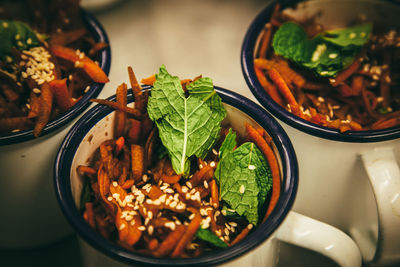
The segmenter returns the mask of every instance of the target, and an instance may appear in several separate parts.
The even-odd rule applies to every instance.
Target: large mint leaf
[[[220,125],[226,113],[219,99],[219,97],[209,85],[204,86],[190,85],[189,95],[187,97],[183,90],[178,77],[170,75],[166,70],[165,66],[161,66],[149,98],[148,105],[148,112],[149,116],[156,124],[158,128],[161,141],[168,151],[173,167],[177,174],[189,174],[190,170],[190,163],[188,159],[194,155],[200,158],[204,158],[219,137],[221,127]],[[201,78],[199,83],[208,84],[208,78]]]
[[[259,211],[264,203],[272,186],[272,179],[270,170],[268,164],[265,159],[260,150],[256,147],[254,143],[246,142],[233,151],[225,150],[223,158],[220,159],[215,174],[220,187],[220,196],[227,204],[241,216],[245,216],[250,223],[257,225],[259,218]]]
[[[228,151],[233,151],[237,144],[236,139],[236,133],[232,131],[232,128],[230,128],[222,144],[221,145],[219,153],[220,158],[222,158],[223,157],[225,152]]]
[[[0,20],[0,56],[2,61],[10,63],[7,59],[12,57],[11,49],[14,47],[19,50],[25,50],[34,47],[39,46],[39,41],[37,37],[35,32],[26,24],[22,22],[16,21]]]
[[[308,39],[306,34],[303,28],[297,24],[292,22],[288,22],[281,25],[274,36],[272,45],[276,54],[280,55],[302,66],[313,70],[320,75],[327,77],[334,76],[340,71],[347,67],[354,61],[355,57],[360,51],[362,46],[368,41],[372,27],[371,24],[358,25],[353,27],[325,32],[316,36],[312,39]]]
[[[205,229],[199,228],[197,232],[196,233],[196,237],[213,245],[217,247],[219,247],[223,248],[228,246],[228,245],[217,237],[214,233],[207,229]]]

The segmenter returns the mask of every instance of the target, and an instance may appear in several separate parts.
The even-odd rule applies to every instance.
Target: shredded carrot
[[[125,106],[120,106],[118,103],[111,101],[103,99],[92,99],[89,101],[93,102],[108,106],[117,110],[125,112],[130,115],[132,115],[135,119],[139,119],[139,121],[142,117],[142,114],[138,109],[132,108]]]
[[[334,86],[338,86],[340,84],[354,73],[360,68],[361,64],[361,57],[359,56],[357,57],[356,57],[352,64],[347,68],[337,74],[334,80],[331,84]]]
[[[37,118],[35,127],[34,128],[33,133],[35,137],[39,136],[42,131],[48,122],[50,118],[53,102],[53,95],[50,89],[50,87],[48,83],[44,83],[41,88],[40,105],[40,112]]]
[[[261,46],[259,50],[259,54],[258,56],[262,58],[265,58],[267,54],[269,46],[270,46],[270,42],[272,34],[272,27],[271,23],[267,23],[264,28],[264,29]]]
[[[195,214],[195,216],[191,221],[188,226],[187,229],[182,237],[177,244],[171,255],[172,258],[175,258],[179,256],[183,253],[184,248],[187,246],[188,242],[190,242],[196,233],[200,226],[201,220],[202,222],[202,217],[198,210],[192,209],[194,208],[189,208],[190,211]]]
[[[276,205],[279,199],[280,195],[280,185],[281,183],[280,172],[277,160],[274,153],[263,137],[260,135],[254,127],[247,123],[245,125],[247,133],[249,137],[257,146],[261,151],[266,158],[270,167],[272,175],[272,192],[270,202],[265,216],[263,220],[264,222]]]
[[[138,181],[142,179],[142,176],[144,172],[144,151],[143,147],[138,145],[132,144],[131,147],[131,161],[132,167],[131,165],[133,177],[135,181]]]
[[[115,154],[118,155],[122,149],[125,143],[125,140],[123,136],[120,136],[116,141],[116,143]]]
[[[183,225],[177,225],[175,230],[170,232],[166,238],[162,242],[159,246],[156,251],[153,252],[153,255],[157,257],[164,257],[170,254],[172,250],[176,247],[177,243],[182,239],[182,237],[185,233],[187,227]]]
[[[154,75],[152,75],[146,78],[142,78],[141,81],[142,83],[146,85],[150,85],[152,86],[156,80],[156,76]]]
[[[240,234],[235,237],[235,239],[228,245],[232,246],[238,243],[242,240],[248,235],[250,231],[253,227],[253,226],[254,225],[250,224],[242,230]]]
[[[213,179],[210,184],[211,188],[211,203],[214,208],[218,208],[219,206],[219,195],[218,186],[215,179]]]
[[[85,205],[85,209],[87,216],[87,223],[94,229],[96,229],[95,216],[94,218],[93,203],[91,202],[86,202]]]
[[[275,102],[282,106],[284,106],[283,100],[282,99],[276,87],[267,80],[262,70],[256,67],[255,68],[255,72],[258,79],[261,85],[264,89],[271,97]]]
[[[280,92],[289,104],[293,107],[298,107],[298,104],[291,91],[284,80],[283,79],[279,72],[276,69],[272,68],[268,71],[269,76],[271,79],[275,84],[280,91]]]
[[[124,133],[126,120],[126,113],[122,111],[118,110],[115,111],[114,128],[114,137],[117,138],[121,137]],[[116,94],[116,101],[121,107],[125,107],[127,104],[127,84],[123,83],[117,87]]]

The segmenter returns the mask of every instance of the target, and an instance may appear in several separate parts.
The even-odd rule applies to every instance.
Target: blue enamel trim
[[[113,110],[105,106],[97,105],[84,114],[70,130],[62,144],[56,158],[54,172],[54,179],[57,198],[64,214],[73,227],[86,242],[105,254],[117,260],[132,264],[165,266],[166,265],[178,266],[187,265],[215,265],[231,260],[258,246],[272,234],[284,219],[292,207],[298,187],[298,168],[296,156],[291,142],[283,129],[272,116],[267,113],[258,105],[246,98],[233,92],[221,88],[215,87],[223,102],[235,107],[242,111],[251,117],[269,133],[278,150],[282,160],[283,180],[281,191],[281,196],[276,207],[266,222],[260,226],[243,241],[236,245],[220,251],[195,258],[185,259],[162,259],[143,256],[130,252],[103,238],[86,223],[77,209],[72,196],[70,180],[70,172],[73,159],[77,148],[92,127]],[[130,89],[128,103],[134,100]],[[115,100],[115,95],[108,99]]]
[[[398,126],[382,130],[358,131],[350,131],[345,133],[341,133],[337,130],[321,126],[302,119],[294,115],[276,103],[265,91],[259,82],[255,74],[253,61],[254,59],[254,50],[257,39],[264,26],[269,20],[276,1],[271,1],[255,18],[250,25],[243,41],[241,52],[241,64],[244,77],[252,93],[261,104],[265,108],[280,120],[297,129],[306,133],[319,137],[336,141],[351,142],[375,142],[395,139],[400,137],[400,126]],[[301,1],[280,1],[282,8],[292,5]],[[393,4],[393,1],[385,1]]]
[[[98,96],[104,86],[102,83],[94,83],[89,90],[69,111],[46,125],[41,134],[40,138],[50,133],[55,131],[75,118],[85,110],[91,104],[89,100]],[[93,34],[95,40],[99,42],[105,42],[109,44],[109,39],[103,27],[93,15],[83,9],[81,12],[84,24],[86,25],[91,34]],[[0,145],[7,145],[26,141],[34,139],[33,130],[26,130],[15,133],[0,135]],[[102,51],[100,56],[99,65],[108,76],[111,64],[111,50],[109,45],[107,48]]]

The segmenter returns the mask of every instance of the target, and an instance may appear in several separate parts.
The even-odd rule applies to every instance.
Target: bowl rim
[[[89,100],[98,96],[105,84],[103,83],[93,83],[90,88],[74,106],[68,111],[47,124],[42,131],[41,135],[38,137],[33,136],[33,129],[25,130],[12,133],[0,134],[0,146],[24,142],[30,140],[41,138],[55,131],[75,118],[80,114],[91,104]],[[81,8],[81,13],[83,22],[95,39],[100,42],[104,42],[109,44],[108,47],[101,51],[99,65],[108,76],[110,71],[111,61],[111,51],[109,39],[107,34],[103,27],[93,14]]]
[[[254,51],[258,36],[271,15],[274,6],[277,0],[274,0],[269,2],[265,8],[260,12],[256,16],[250,24],[243,40],[241,51],[241,66],[243,75],[249,88],[255,97],[265,109],[271,113],[277,118],[290,126],[308,134],[318,137],[330,140],[346,142],[362,143],[369,142],[376,142],[392,140],[400,137],[400,125],[382,130],[354,131],[349,131],[341,134],[338,130],[318,125],[305,120],[296,116],[285,109],[275,102],[265,91],[257,79],[254,69]],[[282,9],[289,7],[301,2],[307,2],[302,0],[296,0],[292,1],[280,1],[282,3]],[[365,3],[370,2],[382,4],[393,4],[399,8],[400,3],[388,0],[380,1],[375,1],[369,0]]]
[[[113,111],[113,109],[100,105],[96,105],[83,115],[67,134],[57,154],[54,167],[54,185],[58,202],[64,215],[75,230],[83,239],[93,247],[114,259],[127,263],[135,264],[163,266],[168,265],[180,266],[185,265],[210,265],[219,264],[233,259],[249,251],[268,239],[284,219],[292,207],[297,192],[298,182],[298,167],[296,155],[290,140],[284,130],[273,117],[264,111],[261,107],[250,100],[238,94],[216,86],[215,87],[223,102],[234,107],[248,115],[269,133],[281,158],[283,179],[280,197],[276,207],[270,215],[266,223],[261,224],[243,241],[227,249],[193,258],[185,259],[174,259],[147,257],[135,254],[103,238],[86,223],[76,207],[71,190],[70,177],[72,162],[77,148],[86,135],[97,122]],[[132,91],[129,89],[128,103],[133,101]],[[115,94],[107,99],[114,102]],[[150,90],[149,86],[144,86],[144,90]]]

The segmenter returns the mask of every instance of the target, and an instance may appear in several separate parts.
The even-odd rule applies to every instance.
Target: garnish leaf
[[[233,151],[225,150],[224,155],[219,162],[215,174],[220,187],[220,196],[227,204],[241,216],[244,216],[252,224],[257,225],[259,220],[259,212],[263,205],[272,186],[272,176],[267,162],[261,152],[254,143],[246,142]]]
[[[309,40],[303,28],[297,24],[292,22],[288,22],[281,25],[275,34],[272,45],[276,54],[280,55],[302,66],[313,70],[320,75],[328,77],[334,76],[340,71],[349,66],[354,60],[356,55],[360,52],[363,45],[368,41],[372,28],[372,24],[367,24],[357,25],[353,27],[328,31],[318,35]]]
[[[220,148],[219,157],[222,158],[225,152],[228,151],[233,151],[237,144],[236,139],[236,133],[234,132],[232,132],[232,128],[230,128]]]
[[[217,247],[219,247],[223,248],[228,246],[228,245],[217,237],[214,233],[207,229],[205,229],[199,228],[197,232],[196,233],[196,237],[213,245]]]
[[[148,103],[148,112],[150,119],[154,121],[158,127],[160,138],[163,144],[167,149],[173,168],[177,174],[181,174],[188,175],[190,171],[190,163],[189,158],[194,155],[199,158],[204,158],[219,137],[221,126],[221,122],[225,116],[226,112],[221,102],[212,85],[211,79],[207,78],[201,78],[192,84],[188,84],[188,96],[186,96],[182,88],[179,77],[171,76],[163,65],[157,75]]]
[[[2,61],[9,63],[9,58],[13,57],[11,51],[13,47],[19,50],[25,50],[34,47],[39,46],[39,41],[35,32],[26,24],[18,21],[0,20],[0,56]]]
[[[342,47],[345,47],[353,45],[358,46],[362,46],[369,40],[370,34],[372,30],[372,23],[366,23],[347,28],[331,30],[327,31],[320,36],[327,41]]]

